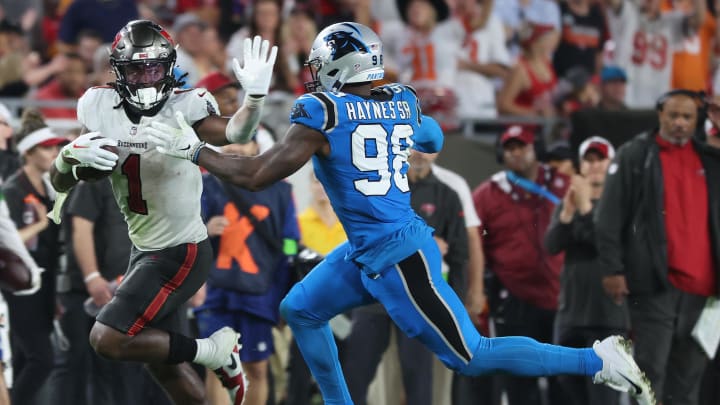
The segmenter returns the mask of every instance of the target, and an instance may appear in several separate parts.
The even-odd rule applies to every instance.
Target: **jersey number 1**
[[[377,172],[378,179],[365,178],[354,181],[355,188],[366,196],[379,196],[387,194],[391,186],[391,177],[397,188],[402,192],[409,192],[407,174],[402,172],[406,165],[413,142],[411,138],[413,131],[412,126],[405,124],[395,125],[390,136],[390,142],[393,156],[392,161],[389,160],[388,143],[388,133],[382,125],[376,124],[359,125],[352,134],[351,144],[353,165],[362,172]]]
[[[130,154],[121,166],[121,173],[126,176],[128,181],[128,196],[127,198],[129,207],[132,212],[144,215],[148,214],[147,202],[142,197],[142,184],[140,174],[140,154]]]

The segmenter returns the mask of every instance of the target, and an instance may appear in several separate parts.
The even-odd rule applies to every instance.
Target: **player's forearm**
[[[253,157],[250,157],[218,153],[208,148],[203,148],[198,155],[197,164],[222,180],[241,187],[254,191],[259,187],[254,179],[256,170],[252,168]]]
[[[47,224],[42,222],[37,222],[32,224],[19,229],[18,228],[18,233],[23,243],[27,242],[27,241],[36,236],[40,233],[47,228]]]
[[[472,64],[471,69],[478,73],[479,73],[488,77],[495,77],[504,78],[508,76],[510,69],[506,66],[496,63],[481,64]]]
[[[243,106],[231,117],[226,127],[226,137],[229,142],[234,143],[245,143],[249,142],[256,131],[262,115],[265,96],[246,96]]]
[[[71,171],[64,173],[59,170],[56,166],[52,166],[50,170],[50,177],[51,183],[54,189],[59,192],[67,192],[78,183],[78,180],[74,178]]]
[[[86,219],[79,217],[73,217],[73,229],[72,233],[73,251],[77,263],[82,273],[84,278],[94,273],[99,271],[97,260],[95,253],[95,248],[93,235],[94,223]]]

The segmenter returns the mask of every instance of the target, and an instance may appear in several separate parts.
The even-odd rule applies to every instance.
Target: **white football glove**
[[[173,157],[190,160],[196,163],[199,152],[205,146],[205,142],[200,141],[196,134],[194,129],[187,123],[182,112],[178,110],[175,114],[179,129],[161,122],[154,121],[145,130],[148,134],[150,140],[156,144],[156,149],[162,153]]]
[[[80,136],[73,141],[62,148],[56,160],[56,166],[61,173],[68,173],[73,165],[65,161],[63,158],[67,158],[72,159],[78,162],[76,165],[94,168],[100,170],[109,171],[113,169],[118,159],[118,155],[112,152],[102,149],[103,146],[117,146],[117,140],[102,137],[95,139],[91,139],[102,135],[98,132],[90,132]]]
[[[276,45],[272,47],[268,57],[269,43],[267,40],[263,40],[260,36],[255,36],[252,41],[249,37],[244,40],[243,67],[241,67],[237,58],[233,58],[232,65],[234,73],[246,94],[254,96],[266,96],[268,93],[278,49]]]

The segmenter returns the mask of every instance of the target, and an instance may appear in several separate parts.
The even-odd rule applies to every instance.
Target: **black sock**
[[[197,350],[197,342],[193,339],[174,332],[168,332],[169,336],[169,349],[168,358],[166,362],[168,364],[178,364],[184,362],[192,362],[196,356]]]

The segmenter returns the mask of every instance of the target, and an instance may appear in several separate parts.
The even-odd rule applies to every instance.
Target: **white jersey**
[[[182,110],[188,123],[192,124],[219,111],[215,98],[204,89],[176,90],[171,94],[162,109],[153,117],[143,116],[138,124],[132,123],[122,107],[116,108],[121,99],[114,89],[107,87],[96,87],[88,90],[79,100],[77,110],[78,120],[90,131],[98,131],[102,136],[118,140],[119,158],[118,163],[110,178],[115,198],[128,223],[130,240],[140,250],[158,250],[186,243],[197,243],[207,238],[207,231],[201,217],[200,197],[202,190],[202,179],[199,167],[188,160],[169,157],[158,152],[144,130],[152,122],[162,122],[177,128],[175,113]]]
[[[458,114],[462,118],[493,118],[497,116],[497,112],[495,96],[495,83],[494,79],[477,72],[469,70],[459,70],[455,78],[455,86],[459,100]],[[496,64],[508,66],[512,64],[510,54],[506,45],[505,31],[499,18],[492,13],[483,28],[477,29],[467,36],[461,57],[477,64]]]
[[[678,11],[664,13],[657,19],[649,20],[645,14],[641,13],[636,4],[629,0],[624,0],[619,13],[608,12],[611,36],[615,45],[613,52],[614,63],[624,68],[628,76],[627,85],[626,104],[631,108],[653,108],[657,99],[671,88],[673,57],[674,51],[681,45],[684,37],[685,14]]]
[[[459,21],[451,18],[438,24],[429,35],[423,35],[408,26],[403,26],[402,30],[392,29],[388,23],[387,34],[380,34],[384,44],[384,52],[388,52],[391,58],[397,65],[399,76],[399,82],[412,84],[419,87],[426,85],[452,88],[455,83],[455,76],[457,72],[457,59],[462,51],[462,42],[465,35],[465,29]],[[390,35],[389,33],[399,31],[399,35]]]

